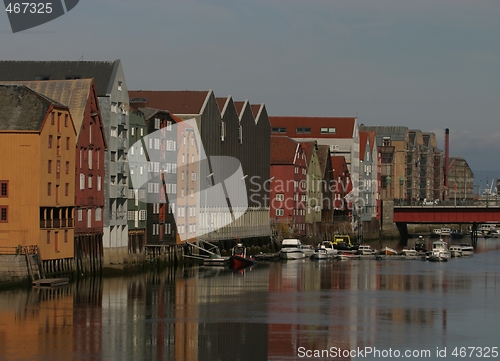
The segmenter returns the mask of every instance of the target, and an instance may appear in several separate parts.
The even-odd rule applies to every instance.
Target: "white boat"
[[[440,235],[443,236],[447,236],[451,235],[451,229],[446,227],[442,227],[441,230]]]
[[[280,258],[283,259],[301,259],[305,258],[305,254],[302,250],[301,247],[302,245],[299,239],[284,239],[282,242],[282,247],[280,251]]]
[[[401,250],[401,255],[410,257],[414,257],[419,255],[420,253],[414,248],[410,248],[404,247],[402,251]]]
[[[459,245],[454,245],[450,246],[449,250],[451,254],[451,257],[455,258],[458,257],[462,257],[462,247]]]
[[[305,256],[305,257],[310,258],[315,252],[315,248],[313,246],[309,245],[301,245],[301,247],[300,247]]]
[[[472,256],[474,253],[474,249],[472,245],[467,243],[462,243],[458,245],[460,245],[462,249],[462,256]]]
[[[360,244],[357,251],[357,254],[362,255],[374,255],[376,251],[369,245],[365,244]]]
[[[441,262],[448,261],[451,257],[451,253],[448,249],[446,241],[445,243],[441,238],[437,241],[433,242],[431,254],[429,256],[428,260],[430,261],[437,262]]]
[[[332,242],[328,241],[323,241],[319,246],[319,248],[324,249],[325,249],[329,257],[333,257],[338,254],[339,251],[335,248],[335,246]]]
[[[331,257],[328,254],[326,249],[324,248],[317,248],[311,257],[311,259],[316,260],[325,260]]]

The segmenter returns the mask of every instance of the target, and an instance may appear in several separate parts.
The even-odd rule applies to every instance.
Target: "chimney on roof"
[[[130,108],[134,111],[139,110],[137,109],[142,108],[146,107],[147,101],[147,99],[145,98],[134,98],[130,100]]]
[[[445,161],[444,172],[444,183],[445,189],[448,189],[448,182],[449,162],[449,128],[445,128],[445,158],[444,163]]]

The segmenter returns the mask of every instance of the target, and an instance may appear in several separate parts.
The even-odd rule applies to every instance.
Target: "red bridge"
[[[500,206],[394,206],[394,220],[399,230],[402,237],[405,238],[408,234],[406,224],[431,224],[435,223],[448,224],[472,224],[474,230],[477,224],[486,223],[493,223],[500,224]]]

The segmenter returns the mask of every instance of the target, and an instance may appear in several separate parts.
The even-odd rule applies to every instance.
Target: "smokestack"
[[[444,177],[444,181],[445,189],[448,189],[448,182],[449,162],[449,128],[446,128],[445,131],[445,161],[444,159],[445,164],[444,168],[445,172]]]

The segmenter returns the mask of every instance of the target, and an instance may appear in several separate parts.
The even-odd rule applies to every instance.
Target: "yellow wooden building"
[[[0,85],[0,247],[13,247],[34,245],[38,246],[42,262],[49,262],[53,260],[72,260],[74,256],[74,224],[73,220],[75,196],[75,150],[76,132],[72,118],[67,106],[57,102],[23,85]]]

